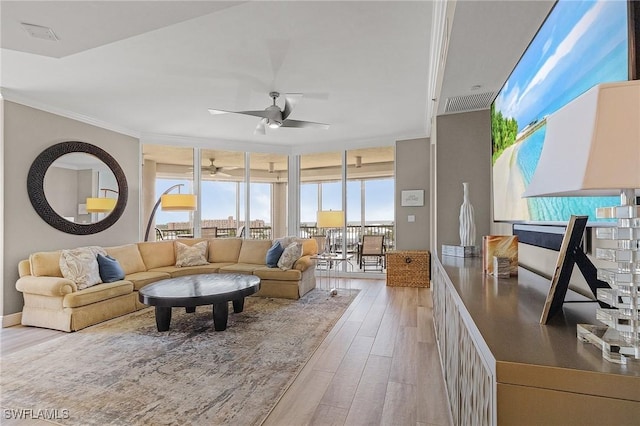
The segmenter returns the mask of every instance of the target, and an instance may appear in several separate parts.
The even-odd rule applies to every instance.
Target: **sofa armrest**
[[[311,259],[311,255],[306,255],[301,257],[294,263],[294,264],[292,269],[296,269],[302,272],[303,272],[309,268],[314,268],[315,266],[315,261]]]
[[[57,297],[78,291],[76,283],[68,279],[58,277],[38,276],[40,277],[30,276],[26,276],[18,279],[16,283],[16,289],[24,293],[48,296],[55,296]]]

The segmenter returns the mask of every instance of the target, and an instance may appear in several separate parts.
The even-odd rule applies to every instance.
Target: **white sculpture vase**
[[[463,185],[463,202],[460,208],[459,223],[459,228],[460,242],[461,246],[475,246],[476,238],[476,230],[474,216],[474,209],[469,200],[469,183],[465,182]]]

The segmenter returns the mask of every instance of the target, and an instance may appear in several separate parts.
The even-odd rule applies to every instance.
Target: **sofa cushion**
[[[171,266],[175,265],[175,260],[174,245],[172,241],[162,241],[160,242],[142,242],[138,243],[139,250],[147,270],[165,266]]]
[[[148,284],[164,279],[171,278],[170,274],[166,272],[154,271],[145,271],[126,275],[125,280],[132,282],[133,286],[136,291]]]
[[[123,280],[126,274],[123,269],[120,265],[118,261],[110,256],[104,256],[101,254],[97,254],[97,260],[98,264],[100,277],[103,283],[109,283],[121,280]]]
[[[219,273],[233,273],[248,274],[252,274],[255,270],[265,266],[264,264],[260,265],[260,264],[237,263],[226,266],[219,268]]]
[[[190,246],[186,244],[176,241],[175,244],[176,262],[175,266],[179,267],[208,265],[207,257],[208,241],[201,241]]]
[[[300,280],[302,275],[301,271],[296,269],[282,270],[278,268],[272,268],[265,266],[266,267],[261,267],[254,270],[253,274],[264,280],[296,281]]]
[[[237,263],[243,240],[239,238],[217,238],[209,240],[209,263]]]
[[[304,238],[306,239],[301,239],[298,241],[302,242],[302,256],[310,255],[314,255],[318,253],[318,244],[316,239],[310,238]]]
[[[276,241],[267,252],[265,261],[267,266],[271,268],[277,268],[277,264],[284,250],[280,241]]]
[[[276,241],[280,241],[283,247],[285,248],[294,242],[298,242],[302,243],[302,256],[309,255],[313,255],[318,253],[318,244],[316,238],[301,238],[294,236],[287,236],[276,239]]]
[[[129,274],[146,271],[146,267],[144,263],[137,244],[128,244],[126,245],[104,248],[107,254],[117,260],[123,269],[125,274]]]
[[[316,264],[315,260],[311,259],[311,256],[307,255],[304,255],[295,262],[292,268],[298,270],[302,272],[306,271],[309,268],[315,268]]]
[[[64,278],[74,281],[79,289],[84,289],[102,282],[99,271],[99,266],[97,260],[97,254],[105,255],[106,253],[103,248],[96,246],[90,246],[88,247],[82,247],[74,249],[66,249],[61,251],[59,263],[60,263],[60,269]]]
[[[111,283],[106,283],[93,286],[89,288],[65,295],[63,301],[63,307],[68,308],[73,308],[87,305],[131,293],[133,290],[133,284],[128,281],[118,281]]]
[[[238,263],[242,263],[264,265],[266,264],[266,253],[272,245],[272,240],[253,240],[247,239],[242,242],[242,246],[238,258]]]
[[[31,275],[38,276],[63,277],[59,264],[61,250],[56,251],[42,252],[37,252],[30,255],[29,259],[31,267]]]
[[[279,260],[277,265],[280,269],[285,270],[291,269],[296,261],[301,257],[302,253],[302,243],[298,242],[294,242],[286,247],[282,255]]]
[[[210,264],[208,263],[204,265],[190,266],[179,267],[175,266],[170,266],[158,268],[153,269],[152,271],[162,272],[170,274],[171,277],[175,277],[188,275],[199,274],[206,274],[217,273],[219,269],[219,264]],[[224,266],[229,265],[228,263],[225,263]]]

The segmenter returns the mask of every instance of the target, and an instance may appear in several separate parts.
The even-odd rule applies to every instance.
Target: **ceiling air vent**
[[[52,41],[59,41],[56,35],[51,28],[33,24],[25,23],[20,23],[27,32],[31,37]]]
[[[487,92],[484,93],[447,98],[444,112],[449,113],[462,112],[476,110],[489,108],[495,92]]]

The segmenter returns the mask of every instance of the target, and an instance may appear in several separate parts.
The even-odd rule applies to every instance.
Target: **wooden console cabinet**
[[[555,317],[546,326],[538,323],[550,284],[548,280],[520,268],[518,277],[500,279],[483,274],[480,258],[432,258],[432,275],[435,329],[454,425],[635,425],[640,423],[640,365],[634,364],[623,366],[605,361],[597,347],[577,340],[576,323],[597,324],[595,317],[596,304],[570,291],[566,299],[576,303],[565,303],[562,314]]]

